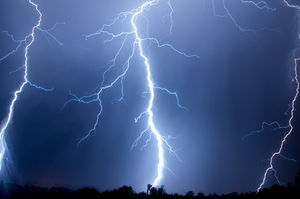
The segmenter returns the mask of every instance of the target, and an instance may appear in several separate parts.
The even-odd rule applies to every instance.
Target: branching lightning
[[[273,153],[269,161],[269,167],[265,171],[262,182],[257,189],[257,192],[259,192],[265,184],[267,176],[269,172],[273,171],[275,179],[277,180],[278,184],[281,184],[277,175],[277,171],[275,170],[273,165],[273,161],[275,157],[279,156],[287,160],[296,161],[295,159],[289,158],[281,154],[284,145],[286,140],[293,131],[294,128],[292,123],[294,116],[295,107],[295,103],[298,97],[299,93],[299,83],[297,67],[298,68],[297,62],[300,60],[300,58],[294,58],[294,68],[295,74],[294,79],[297,85],[296,93],[290,105],[290,117],[287,126],[282,126],[276,121],[269,123],[263,121],[261,129],[251,132],[243,137],[243,140],[249,136],[256,134],[262,133],[265,129],[265,127],[270,127],[274,130],[282,130],[289,131],[285,135],[281,142],[280,148],[277,152]],[[262,30],[273,31],[277,32],[277,31],[269,28],[253,29],[245,28],[240,25],[230,12],[226,5],[225,0],[222,0],[223,7],[225,11],[225,14],[221,14],[217,13],[215,5],[215,0],[212,1],[212,6],[215,16],[220,17],[224,17],[228,16],[236,27],[242,32],[246,32],[255,33]],[[276,11],[276,9],[269,7],[265,1],[259,1],[255,2],[250,0],[239,0],[244,4],[251,4],[257,8],[262,10],[264,9],[270,11]],[[283,0],[283,2],[286,6],[300,10],[300,7],[296,5],[290,4],[287,0]],[[289,111],[286,111],[286,116]]]
[[[294,58],[294,72],[295,76],[294,77],[296,84],[296,92],[291,103],[290,117],[288,122],[288,126],[289,130],[286,134],[281,141],[280,147],[279,147],[278,151],[274,152],[271,157],[269,161],[269,166],[265,171],[262,182],[261,183],[257,189],[257,193],[258,192],[261,190],[265,183],[267,178],[267,176],[270,171],[274,171],[276,179],[279,182],[278,178],[276,174],[276,170],[274,168],[273,162],[275,157],[280,156],[286,158],[281,153],[283,149],[285,143],[287,139],[292,133],[294,129],[294,127],[292,123],[294,118],[295,106],[296,101],[299,95],[300,81],[299,83],[298,74],[298,62],[300,59],[300,58]],[[283,0],[283,1],[286,5],[287,6],[291,8],[296,8],[294,9],[300,10],[300,8],[299,6],[290,4],[287,0]],[[288,159],[293,160],[293,159],[288,158]]]
[[[269,123],[263,121],[261,129],[251,132],[243,137],[243,140],[249,136],[256,134],[262,133],[265,129],[265,127],[270,127],[274,130],[288,130],[288,131],[282,140],[279,150],[273,154],[269,160],[269,166],[265,171],[263,179],[261,183],[257,189],[257,192],[259,192],[265,183],[267,176],[269,172],[273,171],[275,179],[277,180],[278,184],[281,184],[277,175],[277,171],[274,169],[273,162],[274,158],[278,156],[291,161],[297,161],[287,157],[281,154],[284,145],[286,140],[292,132],[294,128],[293,127],[292,121],[294,117],[295,103],[298,97],[299,93],[299,83],[297,67],[298,67],[297,63],[300,59],[300,58],[295,58],[294,61],[295,80],[297,84],[296,93],[294,97],[290,106],[290,116],[289,121],[287,126],[282,126],[276,121]],[[222,0],[223,7],[225,11],[225,14],[221,14],[217,13],[215,6],[215,1],[213,0],[212,5],[215,16],[219,17],[223,17],[228,16],[236,27],[242,32],[256,33],[263,30],[272,31],[278,32],[277,31],[269,28],[253,29],[245,28],[240,25],[230,12],[226,5],[225,0]],[[250,4],[254,5],[257,9],[264,9],[270,11],[276,11],[276,9],[269,7],[265,1],[260,1],[256,2],[249,0],[241,0],[241,3],[246,4]],[[283,2],[286,6],[300,10],[300,6],[290,4],[287,0],[283,0]]]
[[[165,154],[165,149],[175,156],[180,160],[176,152],[168,142],[168,139],[161,134],[154,121],[154,115],[153,108],[156,97],[156,91],[162,91],[174,97],[178,107],[184,110],[188,110],[188,108],[181,104],[179,98],[178,93],[155,84],[151,72],[151,63],[145,52],[143,45],[148,42],[154,43],[159,48],[166,48],[178,54],[187,58],[194,58],[198,59],[199,55],[189,54],[180,50],[168,43],[162,43],[159,39],[152,37],[143,37],[136,22],[141,17],[148,20],[144,15],[147,10],[158,4],[161,0],[145,0],[140,6],[135,9],[129,11],[121,12],[115,17],[111,23],[105,24],[98,30],[94,33],[85,36],[86,41],[87,40],[100,35],[104,35],[108,37],[103,43],[108,43],[118,38],[122,40],[119,48],[103,73],[102,78],[95,90],[89,94],[80,97],[70,91],[68,92],[72,98],[66,102],[63,107],[72,102],[85,103],[83,104],[97,103],[99,110],[96,116],[95,121],[91,129],[79,140],[78,145],[85,141],[89,137],[95,133],[100,121],[103,110],[102,100],[101,97],[104,92],[112,88],[119,83],[121,84],[121,97],[115,101],[121,102],[125,102],[124,87],[124,79],[128,72],[134,56],[138,55],[143,61],[146,73],[146,80],[148,90],[144,92],[149,98],[146,110],[142,112],[134,119],[136,123],[143,117],[147,117],[147,126],[139,135],[133,143],[131,149],[135,148],[143,137],[147,134],[148,136],[142,149],[146,147],[154,136],[157,144],[157,155],[158,161],[156,170],[157,174],[152,184],[154,187],[159,185],[163,177],[163,171],[166,167]],[[61,46],[63,44],[50,33],[57,25],[65,23],[57,23],[52,27],[48,29],[41,29],[41,24],[43,16],[37,4],[30,0],[28,0],[38,14],[38,18],[37,22],[32,28],[30,34],[23,39],[19,40],[7,31],[1,31],[16,44],[15,48],[2,57],[0,57],[0,62],[15,54],[25,44],[24,56],[25,58],[23,65],[10,72],[12,74],[24,69],[23,81],[15,92],[9,106],[9,111],[6,119],[0,130],[0,171],[7,149],[5,139],[6,133],[12,119],[16,103],[25,86],[28,85],[46,91],[52,91],[54,88],[45,88],[33,83],[28,79],[29,61],[29,51],[36,39],[36,31],[38,30],[42,32],[48,41],[50,37]],[[251,135],[261,133],[265,130],[265,127],[270,127],[274,130],[284,130],[288,131],[281,141],[279,149],[273,153],[269,160],[269,166],[265,171],[262,182],[257,189],[257,193],[262,189],[266,182],[268,174],[272,172],[280,185],[280,182],[273,164],[274,160],[278,156],[291,161],[297,161],[283,155],[282,151],[286,141],[292,133],[294,129],[293,123],[296,101],[299,95],[300,83],[298,77],[298,63],[300,58],[294,58],[294,70],[295,74],[294,79],[297,85],[296,92],[290,105],[290,116],[287,126],[281,126],[277,121],[269,123],[265,122],[262,123],[261,129],[252,132],[244,137],[245,138]],[[254,29],[242,27],[234,17],[227,6],[226,0],[221,0],[224,10],[224,14],[217,13],[215,6],[215,0],[211,0],[215,17],[228,17],[236,27],[236,28],[242,32],[256,33],[263,30],[272,31],[277,31],[269,28]],[[116,76],[113,80],[109,81],[105,78],[113,68],[117,67],[117,61],[128,42],[131,50],[125,61],[121,66],[122,72]],[[241,3],[252,5],[259,9],[273,12],[277,9],[269,7],[265,1],[240,0]],[[130,30],[117,33],[108,30],[118,22],[123,22],[129,19]],[[170,0],[165,0],[170,11],[169,15],[170,25],[169,32],[172,33],[174,22],[174,10]],[[299,6],[290,4],[287,0],[282,0],[285,5],[295,9],[300,10]]]
[[[242,3],[247,4],[251,4],[258,8],[259,9],[265,9],[271,11],[276,11],[276,8],[272,8],[268,6],[268,4],[264,1],[260,1],[256,2],[249,0],[241,0]]]
[[[278,121],[274,121],[269,123],[267,122],[263,122],[261,126],[261,129],[253,131],[248,134],[247,134],[241,139],[245,140],[246,138],[255,134],[259,134],[265,131],[266,127],[271,128],[272,131],[281,130],[285,130],[290,128],[290,126],[281,126]]]
[[[0,128],[0,170],[1,170],[4,157],[7,150],[5,139],[5,135],[12,119],[15,106],[20,94],[22,93],[25,86],[28,85],[32,86],[32,87],[40,89],[44,91],[52,91],[54,88],[45,88],[33,83],[28,79],[29,61],[29,51],[31,47],[35,41],[36,37],[36,30],[40,30],[44,34],[50,37],[56,41],[59,45],[63,44],[51,34],[50,31],[54,30],[56,26],[60,24],[65,24],[63,23],[58,23],[49,29],[44,30],[40,27],[42,20],[43,15],[39,9],[38,5],[31,0],[27,1],[33,6],[38,14],[38,19],[36,24],[32,27],[30,35],[25,36],[24,40],[18,40],[14,38],[14,36],[7,31],[2,32],[7,35],[13,42],[17,44],[16,48],[11,51],[4,56],[0,58],[0,62],[4,60],[10,56],[14,54],[20,49],[23,44],[25,44],[24,57],[25,58],[24,63],[22,66],[11,72],[14,73],[24,69],[23,81],[19,87],[14,93],[13,98],[9,106],[9,111],[6,119],[4,123]]]
[[[129,69],[131,61],[136,52],[143,61],[147,75],[146,80],[148,87],[146,94],[149,94],[149,100],[147,109],[140,114],[135,120],[136,123],[144,116],[148,116],[148,123],[146,128],[140,134],[131,146],[131,149],[135,148],[142,137],[147,133],[149,133],[148,138],[142,148],[146,147],[153,135],[156,139],[157,147],[158,151],[157,155],[158,159],[157,170],[157,175],[152,184],[152,186],[158,186],[163,176],[163,172],[164,168],[168,169],[165,164],[164,151],[164,147],[171,153],[176,156],[179,161],[180,159],[169,143],[166,138],[161,135],[154,122],[154,114],[152,110],[155,97],[155,90],[160,90],[175,97],[178,107],[187,111],[187,108],[180,104],[177,92],[173,92],[165,88],[155,85],[152,78],[150,62],[147,56],[144,54],[143,43],[148,42],[152,42],[159,48],[168,48],[174,52],[187,58],[199,58],[199,55],[191,55],[179,50],[169,43],[161,43],[158,39],[151,37],[142,38],[140,34],[138,26],[137,26],[136,22],[139,17],[145,18],[144,14],[145,10],[159,3],[159,0],[152,0],[150,1],[146,1],[139,7],[130,11],[122,12],[115,17],[111,23],[105,24],[96,32],[85,36],[85,39],[101,35],[105,35],[110,38],[104,41],[106,43],[110,42],[117,38],[122,38],[121,45],[117,52],[102,75],[102,80],[96,90],[90,94],[85,96],[79,97],[70,91],[72,98],[65,103],[63,107],[65,107],[70,102],[74,101],[87,104],[95,102],[99,104],[99,111],[93,126],[87,134],[79,140],[78,144],[81,143],[95,132],[100,120],[103,109],[101,98],[101,94],[106,90],[112,88],[117,82],[121,82],[121,95],[122,95],[118,101],[124,101],[123,80]],[[132,37],[131,52],[124,64],[122,66],[123,72],[116,77],[113,81],[106,85],[105,86],[106,79],[106,75],[112,68],[116,67],[116,62],[121,52],[124,48],[126,42],[130,41]],[[124,22],[128,18],[130,22],[131,30],[115,34],[115,33],[109,31],[108,29],[120,21]],[[166,1],[170,9],[170,33],[172,32],[173,24],[173,15],[174,11],[170,0]]]
[[[295,76],[295,80],[297,84],[296,93],[292,101],[291,105],[291,109],[289,121],[288,120],[289,129],[288,133],[285,135],[281,142],[279,150],[273,153],[270,159],[269,166],[266,170],[264,174],[263,179],[257,190],[258,193],[262,188],[266,181],[267,176],[270,171],[275,171],[276,174],[276,171],[273,164],[274,158],[280,155],[283,149],[285,143],[287,139],[293,131],[294,127],[292,123],[293,119],[294,119],[295,103],[298,97],[299,93],[299,89],[300,85],[298,77],[298,62],[300,59],[300,58],[295,58],[294,61]]]

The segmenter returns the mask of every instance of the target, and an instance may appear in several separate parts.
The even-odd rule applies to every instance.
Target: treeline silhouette
[[[7,199],[76,199],[239,199],[282,198],[286,199],[287,198],[300,199],[300,172],[298,172],[294,183],[290,183],[286,186],[275,185],[267,189],[262,189],[259,193],[254,192],[242,193],[239,194],[234,192],[234,193],[218,195],[216,194],[210,194],[206,195],[202,193],[195,194],[194,192],[190,191],[183,195],[177,194],[178,193],[170,194],[166,193],[164,186],[158,187],[160,188],[155,188],[150,185],[147,186],[147,191],[139,193],[135,192],[130,186],[124,186],[118,189],[110,191],[99,192],[98,190],[91,188],[83,188],[78,190],[74,190],[62,188],[43,188],[35,186],[22,186],[11,184],[0,183],[0,198]]]

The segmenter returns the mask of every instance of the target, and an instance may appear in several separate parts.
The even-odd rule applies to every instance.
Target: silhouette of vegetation
[[[290,183],[286,186],[275,185],[270,188],[266,189],[262,189],[259,193],[254,192],[242,193],[239,194],[235,192],[228,194],[216,195],[218,194],[212,194],[206,195],[200,192],[196,194],[192,191],[188,191],[186,194],[182,195],[176,194],[178,193],[170,194],[166,193],[164,186],[158,187],[153,187],[148,183],[146,192],[136,193],[131,186],[124,186],[118,189],[113,190],[109,191],[100,192],[96,189],[92,188],[83,188],[78,190],[74,190],[62,188],[44,188],[33,186],[21,186],[13,184],[7,184],[0,181],[0,199],[47,199],[253,199],[276,198],[300,198],[300,172],[298,172],[295,179],[295,183]]]

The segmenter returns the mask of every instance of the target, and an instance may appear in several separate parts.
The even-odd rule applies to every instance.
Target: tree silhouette
[[[60,188],[44,188],[33,186],[20,186],[13,184],[7,184],[0,181],[0,199],[62,199],[132,199],[253,199],[276,198],[285,198],[283,199],[293,198],[297,199],[300,198],[300,173],[299,171],[295,177],[295,183],[290,183],[286,186],[275,185],[270,188],[263,189],[258,193],[254,192],[240,193],[233,192],[229,194],[224,194],[220,195],[214,194],[205,195],[202,193],[198,193],[196,196],[193,191],[189,191],[184,195],[176,194],[178,193],[170,194],[166,193],[164,186],[158,187],[154,187],[150,184],[147,185],[147,192],[136,193],[131,186],[124,186],[120,188],[109,191],[100,192],[96,189],[90,188],[85,188],[73,191],[68,189]]]
[[[147,186],[147,195],[148,195],[150,190],[152,187],[151,183],[150,185],[149,183]]]
[[[194,192],[193,191],[189,191],[184,195],[189,198],[190,198],[194,196]]]

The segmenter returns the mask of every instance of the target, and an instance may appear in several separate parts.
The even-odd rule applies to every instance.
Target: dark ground
[[[116,190],[100,192],[95,189],[91,188],[84,188],[77,190],[73,190],[62,188],[44,188],[33,186],[21,186],[13,184],[6,184],[2,182],[0,185],[0,198],[11,199],[17,198],[24,199],[30,198],[39,199],[54,199],[58,198],[69,199],[99,199],[97,198],[110,199],[120,198],[129,199],[197,199],[213,199],[218,198],[223,199],[236,199],[243,198],[241,199],[262,198],[291,198],[300,199],[300,172],[298,172],[294,183],[290,183],[286,186],[275,185],[270,188],[261,190],[259,193],[251,192],[238,194],[238,193],[223,194],[221,195],[213,194],[205,195],[201,193],[196,194],[191,191],[188,192],[184,195],[180,195],[176,193],[172,194],[165,193],[164,185],[159,188],[151,188],[151,185],[148,185],[148,191],[146,192],[137,193],[131,188],[133,187],[124,186]]]

